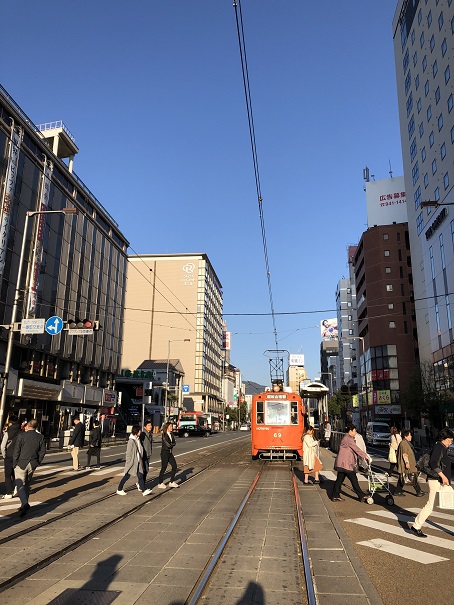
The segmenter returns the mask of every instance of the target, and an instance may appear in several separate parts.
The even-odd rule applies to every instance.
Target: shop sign
[[[151,380],[156,379],[156,370],[133,370],[125,369],[121,371],[120,376],[126,378],[140,379],[144,379]]]

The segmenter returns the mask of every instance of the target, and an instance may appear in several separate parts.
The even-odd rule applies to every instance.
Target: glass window
[[[432,163],[432,174],[434,175],[436,173],[437,169],[437,164],[435,158]]]
[[[417,102],[417,106],[418,114],[420,113],[421,109],[421,99],[419,98]]]
[[[422,48],[424,44],[425,37],[424,36],[424,31],[423,31],[420,36],[420,47]]]
[[[447,317],[448,323],[448,329],[451,330],[452,330],[452,318],[451,314],[450,305],[449,296],[446,296],[445,300],[446,302]]]
[[[387,257],[391,256],[390,255],[390,251],[389,250],[385,250],[384,252],[384,256]]]
[[[438,130],[440,131],[442,129],[443,125],[443,117],[441,113],[440,116],[438,118]]]
[[[425,188],[427,188],[429,183],[428,175],[426,172],[424,175],[424,184]]]
[[[433,256],[433,248],[432,245],[429,249],[430,264],[431,272],[431,276],[433,280],[435,277],[434,254]]]
[[[419,78],[419,74],[418,74],[415,79],[415,89],[418,90],[420,81]]]
[[[425,89],[425,96],[427,96],[429,92],[429,81],[427,80],[425,84],[424,91]]]
[[[434,192],[434,200],[437,201],[440,199],[439,188],[437,187]]]
[[[427,65],[427,58],[428,57],[424,56],[422,61],[422,65],[423,73],[426,71]]]
[[[413,100],[412,93],[409,94],[406,105],[407,111],[407,117],[409,116],[412,110],[413,106]]]
[[[407,47],[403,60],[403,70],[405,74],[409,64],[409,51]]]
[[[438,72],[438,67],[437,60],[435,60],[433,66],[433,77],[435,77]]]
[[[409,138],[410,140],[414,132],[415,124],[414,120],[414,116],[412,116],[409,122],[408,127]]]
[[[394,303],[388,303],[388,309],[390,310],[394,309]]]
[[[443,143],[440,149],[441,159],[443,160],[445,158],[446,154],[446,148],[445,143]]]
[[[430,9],[429,12],[427,16],[427,24],[429,28],[432,22],[432,14]]]
[[[426,159],[426,150],[424,146],[421,151],[421,157],[423,163]]]
[[[427,121],[429,121],[430,120],[432,116],[431,105],[429,105],[427,109]]]
[[[415,209],[417,209],[419,207],[421,200],[421,189],[419,185],[414,194]],[[400,235],[399,233],[398,235]]]
[[[394,321],[390,321],[389,324],[389,328],[395,328],[396,326],[396,325]]]
[[[438,335],[441,335],[440,321],[439,314],[439,307],[438,303],[435,303],[435,309],[436,323]]]
[[[385,267],[385,273],[390,274],[391,272],[391,267]]]
[[[442,27],[444,22],[443,13],[442,11],[439,16],[438,21],[439,30],[441,30]]]
[[[416,50],[413,56],[413,63],[415,67],[417,63],[417,53]]]
[[[416,220],[417,231],[418,235],[422,232],[424,225],[423,217],[423,213],[421,212],[418,216]]]
[[[411,73],[409,70],[405,79],[405,95],[406,93],[407,95],[411,85]]]
[[[424,132],[424,127],[422,121],[419,126],[419,132],[420,138],[423,136]]]
[[[413,185],[415,185],[419,177],[419,170],[418,161],[416,161],[412,169],[412,173]]]
[[[444,269],[446,268],[446,264],[443,239],[443,234],[440,234],[439,239],[440,249],[441,261],[442,269]]]
[[[389,238],[389,234],[385,234],[387,233],[383,234],[383,240],[388,240]]]
[[[447,45],[446,38],[445,38],[442,43],[441,47],[442,53],[443,58],[446,53],[447,49]]]
[[[386,290],[389,292],[393,291],[393,286],[392,284],[388,284],[387,286],[386,284]]]
[[[450,69],[449,65],[448,65],[444,72],[445,84],[447,84],[450,79]]]
[[[429,141],[430,147],[432,147],[434,143],[434,135],[433,131],[432,131],[429,136]]]
[[[430,50],[433,51],[435,44],[435,39],[433,34],[430,39]]]
[[[451,93],[449,97],[448,96],[447,104],[448,108],[448,112],[452,112],[451,111],[453,107],[453,96]]]
[[[452,127],[451,130],[451,143],[453,143],[454,141],[454,127]]]
[[[446,172],[443,178],[444,189],[446,190],[449,186],[449,176]]]
[[[415,158],[417,153],[417,150],[416,139],[413,139],[413,141],[410,147],[410,152],[411,160],[412,162]]]
[[[282,425],[290,425],[290,410],[289,401],[281,400],[267,400],[265,403],[265,424]]]
[[[440,99],[440,87],[438,86],[435,92],[435,97],[436,103],[437,105]]]

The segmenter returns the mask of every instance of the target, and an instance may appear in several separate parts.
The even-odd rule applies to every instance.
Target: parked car
[[[366,445],[389,445],[390,441],[390,428],[387,423],[379,422],[374,421],[367,424],[366,431]]]
[[[251,430],[250,424],[247,424],[245,423],[240,425],[240,431],[247,431]]]

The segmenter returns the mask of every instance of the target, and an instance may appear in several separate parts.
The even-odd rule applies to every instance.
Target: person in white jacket
[[[303,452],[304,474],[304,484],[309,485],[309,475],[312,471],[315,476],[314,484],[319,484],[319,472],[323,467],[317,455],[319,443],[314,437],[314,427],[309,426],[303,438]]]

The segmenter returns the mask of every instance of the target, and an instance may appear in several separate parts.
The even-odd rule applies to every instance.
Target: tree
[[[328,404],[328,412],[329,416],[333,418],[337,417],[341,417],[345,419],[347,406],[351,401],[351,397],[350,393],[345,393],[338,391],[329,399]]]

